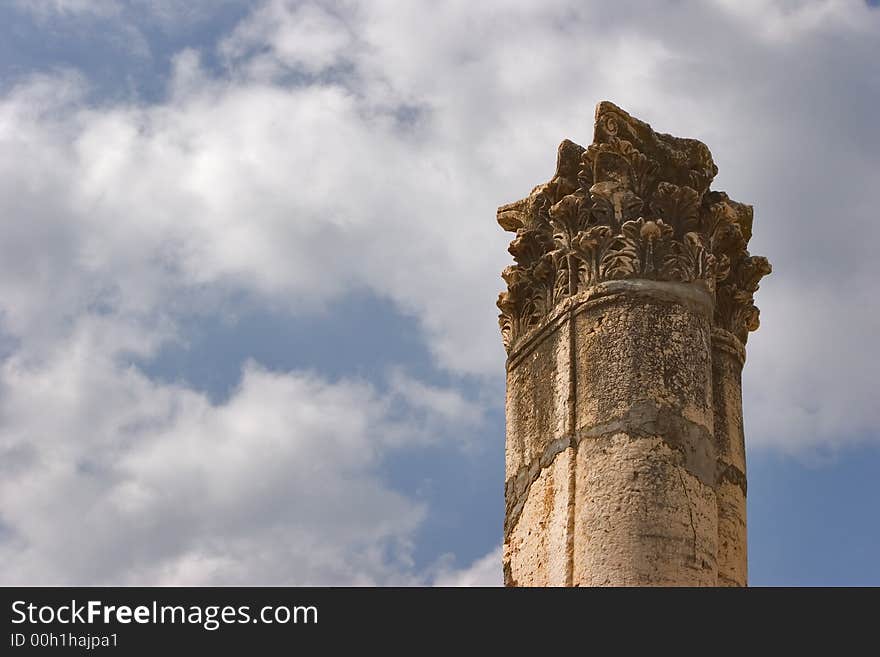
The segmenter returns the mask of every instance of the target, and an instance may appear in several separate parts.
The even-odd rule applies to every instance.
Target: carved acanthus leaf
[[[760,256],[751,256],[746,252],[740,259],[731,265],[728,277],[717,289],[716,294],[715,321],[717,325],[733,333],[745,344],[749,331],[757,330],[759,326],[759,309],[753,304],[754,293],[758,290],[760,278],[771,273],[772,268],[767,258]]]
[[[676,237],[682,238],[685,234],[698,229],[700,197],[697,191],[687,186],[679,186],[665,182],[660,182],[657,187],[651,202],[651,207],[656,217],[673,227]]]
[[[516,238],[510,243],[508,250],[515,260],[520,266],[527,267],[531,266],[538,262],[544,255],[547,251],[546,236],[539,231],[533,230],[520,229],[517,234]]]
[[[688,232],[682,240],[671,240],[669,251],[664,259],[661,278],[681,282],[690,282],[700,279],[704,279],[710,288],[714,286],[716,275],[715,267],[716,259],[706,248],[703,237],[699,234],[694,232]]]
[[[572,236],[585,229],[593,222],[591,215],[593,203],[591,198],[579,191],[579,192],[567,195],[550,208],[549,214],[550,218],[550,223],[554,230],[554,238],[561,233]]]
[[[576,292],[585,289],[603,280],[600,265],[613,242],[614,235],[610,227],[603,225],[597,225],[589,228],[577,234],[572,241],[572,250],[577,266],[577,279]]]

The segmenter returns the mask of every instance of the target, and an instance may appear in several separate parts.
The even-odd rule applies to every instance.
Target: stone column
[[[524,199],[498,209],[499,224],[517,234],[509,249],[516,263],[502,272],[509,289],[499,296],[500,324],[508,353],[504,568],[507,586],[745,584],[745,471],[739,379],[744,332],[757,327],[757,311],[750,302],[760,276],[770,271],[765,259],[750,257],[745,249],[751,229],[751,209],[708,189],[717,170],[707,148],[699,142],[660,134],[606,101],[597,107],[594,142],[586,149],[566,140],[560,147],[555,176]]]

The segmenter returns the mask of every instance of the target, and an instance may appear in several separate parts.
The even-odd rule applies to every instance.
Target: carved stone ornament
[[[748,332],[757,329],[759,312],[752,300],[761,278],[772,270],[766,258],[748,255],[747,245],[752,233],[753,208],[708,188],[718,170],[707,147],[699,141],[654,132],[649,125],[633,117],[606,100],[597,105],[593,143],[586,149],[566,139],[559,145],[556,173],[550,181],[537,187],[524,199],[498,208],[497,219],[502,228],[516,234],[508,249],[516,262],[501,272],[508,288],[498,296],[499,321],[505,346],[509,352],[520,337],[543,321],[559,303],[605,280],[636,278],[700,284],[715,295],[715,324],[746,342]]]

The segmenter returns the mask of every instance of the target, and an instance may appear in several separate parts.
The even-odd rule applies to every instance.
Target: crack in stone
[[[566,586],[572,586],[574,579],[574,541],[575,525],[576,473],[578,444],[574,438],[577,418],[576,406],[577,402],[577,361],[576,338],[576,318],[573,310],[571,309],[569,323],[569,406],[568,429],[571,439],[572,456],[569,461],[568,484],[567,529],[568,534],[566,538]],[[570,272],[574,271],[570,263]]]
[[[686,498],[688,502],[688,508],[690,523],[693,534],[693,559],[695,565],[699,565],[697,554],[697,532],[694,521],[693,512],[693,505],[680,469],[676,468]]]
[[[521,467],[518,472],[505,483],[506,515],[504,533],[507,537],[519,517],[531,486],[537,479],[541,471],[553,463],[557,455],[569,447],[576,448],[585,438],[600,440],[616,435],[625,435],[632,439],[661,438],[666,445],[682,455],[685,468],[703,483],[714,488],[720,476],[742,486],[746,475],[738,476],[738,470],[732,466],[717,475],[721,463],[716,461],[710,433],[706,427],[681,417],[676,410],[660,407],[648,402],[633,405],[622,417],[551,441],[545,446],[540,457]]]

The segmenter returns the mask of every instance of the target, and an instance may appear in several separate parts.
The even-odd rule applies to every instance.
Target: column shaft
[[[715,415],[715,439],[717,459],[716,478],[716,491],[718,507],[718,584],[724,586],[747,586],[746,469],[742,406],[741,373],[745,358],[745,349],[734,335],[722,329],[715,328],[712,334],[712,363]]]

